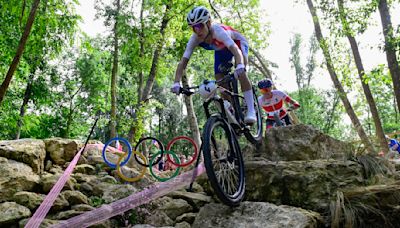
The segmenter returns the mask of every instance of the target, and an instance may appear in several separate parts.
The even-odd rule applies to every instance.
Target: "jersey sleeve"
[[[190,59],[191,56],[196,46],[198,46],[199,42],[199,41],[196,35],[195,34],[191,34],[193,35],[191,36],[188,42],[184,53],[183,56],[184,57],[188,59]]]
[[[213,26],[214,34],[214,38],[219,41],[224,43],[225,46],[229,48],[231,45],[235,44],[234,40],[229,36],[228,32],[223,29],[220,24],[214,24]]]

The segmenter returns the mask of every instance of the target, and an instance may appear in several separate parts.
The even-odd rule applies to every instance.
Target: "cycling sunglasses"
[[[203,29],[205,25],[204,23],[199,23],[197,24],[196,24],[192,26],[191,26],[194,32],[199,31]]]
[[[260,89],[260,92],[263,94],[267,93],[270,88],[271,90],[271,87],[267,87],[267,88]]]

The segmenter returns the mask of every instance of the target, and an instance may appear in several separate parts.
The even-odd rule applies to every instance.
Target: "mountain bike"
[[[281,119],[280,114],[282,110],[283,109],[279,109],[272,112],[268,112],[268,115],[263,117],[266,119],[268,119],[268,116],[273,116],[273,122],[274,120],[272,127],[278,127],[285,126],[293,124],[291,123],[287,124],[283,119],[285,117],[282,117]],[[296,108],[290,107],[286,110],[288,113],[292,111]],[[288,115],[290,114],[286,114]]]
[[[203,142],[201,147],[203,152],[204,162],[208,178],[213,189],[218,198],[225,204],[231,206],[238,206],[244,197],[245,187],[245,174],[243,158],[237,137],[243,135],[252,143],[257,144],[261,142],[262,136],[262,119],[260,110],[254,88],[252,87],[257,120],[253,125],[246,125],[244,122],[244,116],[247,111],[247,105],[245,104],[244,97],[238,94],[238,82],[235,78],[232,72],[233,63],[228,64],[220,67],[225,76],[219,80],[204,80],[202,84],[193,87],[181,88],[179,92],[188,96],[198,93],[204,98],[203,105],[207,120],[203,132],[202,138]],[[218,91],[225,94],[231,100],[231,104],[227,103],[228,101],[223,99],[219,96]],[[211,104],[216,104],[218,111],[212,113]],[[223,88],[221,85],[225,82],[228,88]]]

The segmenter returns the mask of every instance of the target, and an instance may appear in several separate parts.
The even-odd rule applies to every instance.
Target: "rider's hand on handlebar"
[[[237,80],[239,77],[244,75],[246,71],[244,64],[238,64],[235,70],[234,75],[234,76]]]
[[[172,86],[171,88],[171,92],[177,94],[175,95],[179,95],[181,87],[180,83],[179,82],[175,82]]]
[[[288,107],[287,111],[289,112],[297,109],[301,106],[298,104],[294,104],[290,106],[291,107]]]

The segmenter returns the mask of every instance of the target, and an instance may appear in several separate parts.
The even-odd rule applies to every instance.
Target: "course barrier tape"
[[[60,192],[69,178],[79,159],[83,150],[83,148],[81,148],[77,154],[75,156],[63,174],[58,180],[39,207],[35,212],[34,214],[29,220],[25,227],[28,228],[35,228],[39,227],[41,223],[49,211]]]
[[[59,178],[50,191],[33,215],[29,220],[25,227],[26,228],[38,228],[46,216],[53,204],[55,200],[58,196],[72,173],[82,153],[84,148],[81,148],[75,156],[60,178]],[[85,151],[90,148],[97,148],[101,150],[103,148],[103,144],[86,144]],[[112,148],[111,148],[114,153],[118,151]]]
[[[61,223],[51,226],[53,228],[75,228],[87,227],[99,223],[112,217],[123,213],[138,206],[142,205],[162,196],[163,196],[170,192],[180,189],[189,184],[193,182],[195,178],[205,172],[205,168],[203,163],[202,163],[193,170],[184,173],[169,181],[156,183],[140,192],[131,195],[125,198],[116,201],[110,204],[101,206],[101,207],[61,222]]]

